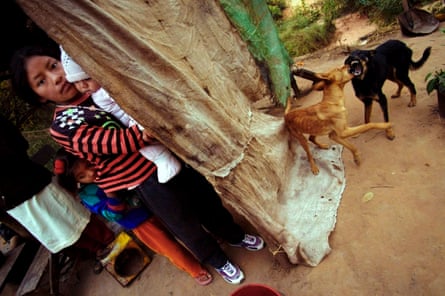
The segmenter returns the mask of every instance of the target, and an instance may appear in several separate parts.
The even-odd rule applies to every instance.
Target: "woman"
[[[185,165],[179,174],[166,183],[159,183],[156,177],[156,166],[138,152],[142,147],[149,145],[153,138],[143,132],[136,126],[116,129],[119,124],[111,115],[97,108],[88,96],[81,96],[71,83],[67,82],[63,68],[59,60],[60,54],[49,51],[43,48],[29,47],[20,49],[13,57],[11,67],[13,85],[19,96],[34,104],[52,102],[57,104],[54,119],[50,129],[53,139],[60,144],[69,152],[94,164],[99,169],[96,184],[109,194],[125,189],[134,189],[142,201],[193,254],[201,263],[211,265],[228,283],[239,284],[245,277],[240,268],[231,262],[220,247],[215,237],[225,240],[231,245],[254,251],[262,249],[265,244],[260,237],[247,234],[236,224],[228,211],[224,208],[218,195],[204,177],[191,168]]]

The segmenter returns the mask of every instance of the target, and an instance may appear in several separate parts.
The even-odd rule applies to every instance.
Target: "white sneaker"
[[[245,236],[243,240],[239,243],[235,244],[230,244],[231,246],[242,247],[250,251],[256,251],[260,250],[264,248],[264,240],[259,236],[252,235],[248,234],[245,234]]]
[[[220,268],[216,268],[216,271],[222,276],[225,281],[231,284],[237,284],[241,283],[244,279],[244,275],[240,268],[229,261],[227,261],[224,266]]]

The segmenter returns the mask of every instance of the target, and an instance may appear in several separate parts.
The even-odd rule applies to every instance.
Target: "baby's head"
[[[76,192],[79,183],[82,184],[87,184],[94,183],[97,177],[97,168],[86,159],[82,159],[68,152],[64,149],[60,148],[57,152],[55,156],[54,163],[54,173],[59,184],[66,189],[71,192]]]
[[[93,93],[101,88],[100,84],[95,80],[91,78],[65,51],[62,47],[60,47],[61,53],[61,62],[65,72],[67,81],[73,83],[78,90],[83,93]]]

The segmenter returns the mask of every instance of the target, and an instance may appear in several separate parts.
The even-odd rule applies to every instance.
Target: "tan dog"
[[[304,108],[296,109],[291,109],[290,96],[287,102],[284,116],[286,125],[291,135],[298,140],[306,152],[310,163],[313,174],[317,175],[319,171],[310,151],[308,142],[303,134],[309,134],[309,140],[315,144],[320,148],[327,149],[330,145],[322,144],[316,141],[316,136],[329,135],[329,138],[349,149],[353,155],[354,161],[358,166],[360,163],[360,158],[356,147],[346,140],[346,138],[365,132],[371,129],[378,129],[387,130],[391,128],[392,124],[388,122],[384,123],[368,123],[353,127],[348,127],[347,112],[344,102],[344,87],[354,76],[350,72],[350,65],[345,65],[341,68],[337,68],[325,73],[313,73],[313,89],[323,91],[323,98],[321,102]],[[306,74],[309,71],[303,70]]]

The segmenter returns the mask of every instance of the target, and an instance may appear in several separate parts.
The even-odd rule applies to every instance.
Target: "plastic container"
[[[282,296],[281,293],[280,293],[272,288],[262,284],[247,284],[243,286],[234,291],[231,295],[232,296]]]

